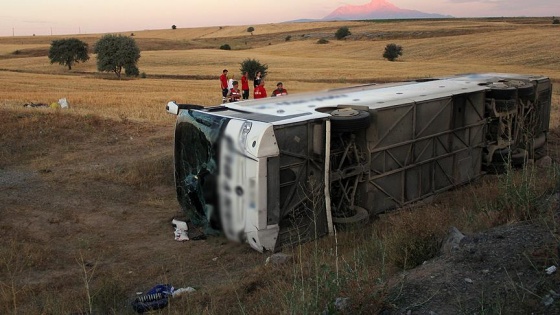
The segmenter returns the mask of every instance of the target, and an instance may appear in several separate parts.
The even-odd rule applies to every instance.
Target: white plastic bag
[[[58,103],[62,109],[66,109],[70,106],[69,105],[67,101],[66,98],[62,98],[60,99],[59,99]]]

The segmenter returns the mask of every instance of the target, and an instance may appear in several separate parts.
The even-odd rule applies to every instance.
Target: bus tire
[[[330,122],[331,120],[331,130],[334,132],[351,132],[359,130],[364,130],[368,128],[370,124],[370,117],[369,112],[360,110],[348,109],[337,109],[331,113]]]
[[[332,217],[332,220],[334,224],[345,226],[350,225],[358,225],[363,223],[363,224],[367,223],[369,218],[369,214],[367,210],[361,207],[355,206],[354,205],[355,214],[349,217]]]

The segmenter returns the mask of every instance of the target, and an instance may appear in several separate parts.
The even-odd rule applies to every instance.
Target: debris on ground
[[[186,293],[191,293],[196,291],[197,290],[191,287],[186,287],[188,288],[183,288],[175,289],[172,294],[173,297],[177,297]]]
[[[32,108],[39,107],[48,107],[50,106],[44,103],[37,103],[29,102],[31,103],[27,103],[22,106],[25,107],[34,107]]]
[[[197,290],[191,287],[181,288],[175,289],[172,285],[168,284],[159,284],[150,289],[146,294],[142,295],[142,292],[137,292],[138,297],[136,297],[132,303],[132,307],[137,313],[141,314],[149,311],[162,309],[166,307],[169,303],[169,297],[178,297],[187,293],[191,293]]]
[[[70,106],[66,98],[62,98],[57,101],[59,102],[53,102],[49,105],[50,104],[40,102],[38,103],[31,102],[27,103],[24,104],[23,107],[28,107],[33,108],[40,107],[44,107],[56,109],[59,108],[66,109]]]
[[[146,293],[146,294],[139,296],[132,302],[132,306],[135,311],[140,314],[153,310],[163,309],[168,305],[169,301],[169,296],[172,296],[174,289],[170,284],[161,284],[155,286]]]
[[[188,231],[188,226],[186,222],[174,219],[173,218],[172,223],[175,228],[174,234],[175,236],[175,240],[178,241],[187,241],[189,240]]]

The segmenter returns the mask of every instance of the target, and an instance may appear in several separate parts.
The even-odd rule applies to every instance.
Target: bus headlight
[[[240,145],[243,150],[246,151],[247,138],[249,133],[250,132],[252,127],[252,123],[248,121],[245,121],[242,126],[241,129],[239,137]]]

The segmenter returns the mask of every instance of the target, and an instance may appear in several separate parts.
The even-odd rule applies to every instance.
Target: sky
[[[65,0],[0,0],[0,36],[59,35],[136,31],[150,29],[167,29],[174,25],[180,28],[211,26],[246,25],[276,23],[300,19],[321,19],[342,5],[364,5],[372,0],[181,0],[103,0],[87,1]],[[417,10],[427,13],[436,13],[458,17],[544,16],[560,16],[560,0],[387,0],[401,9]]]

